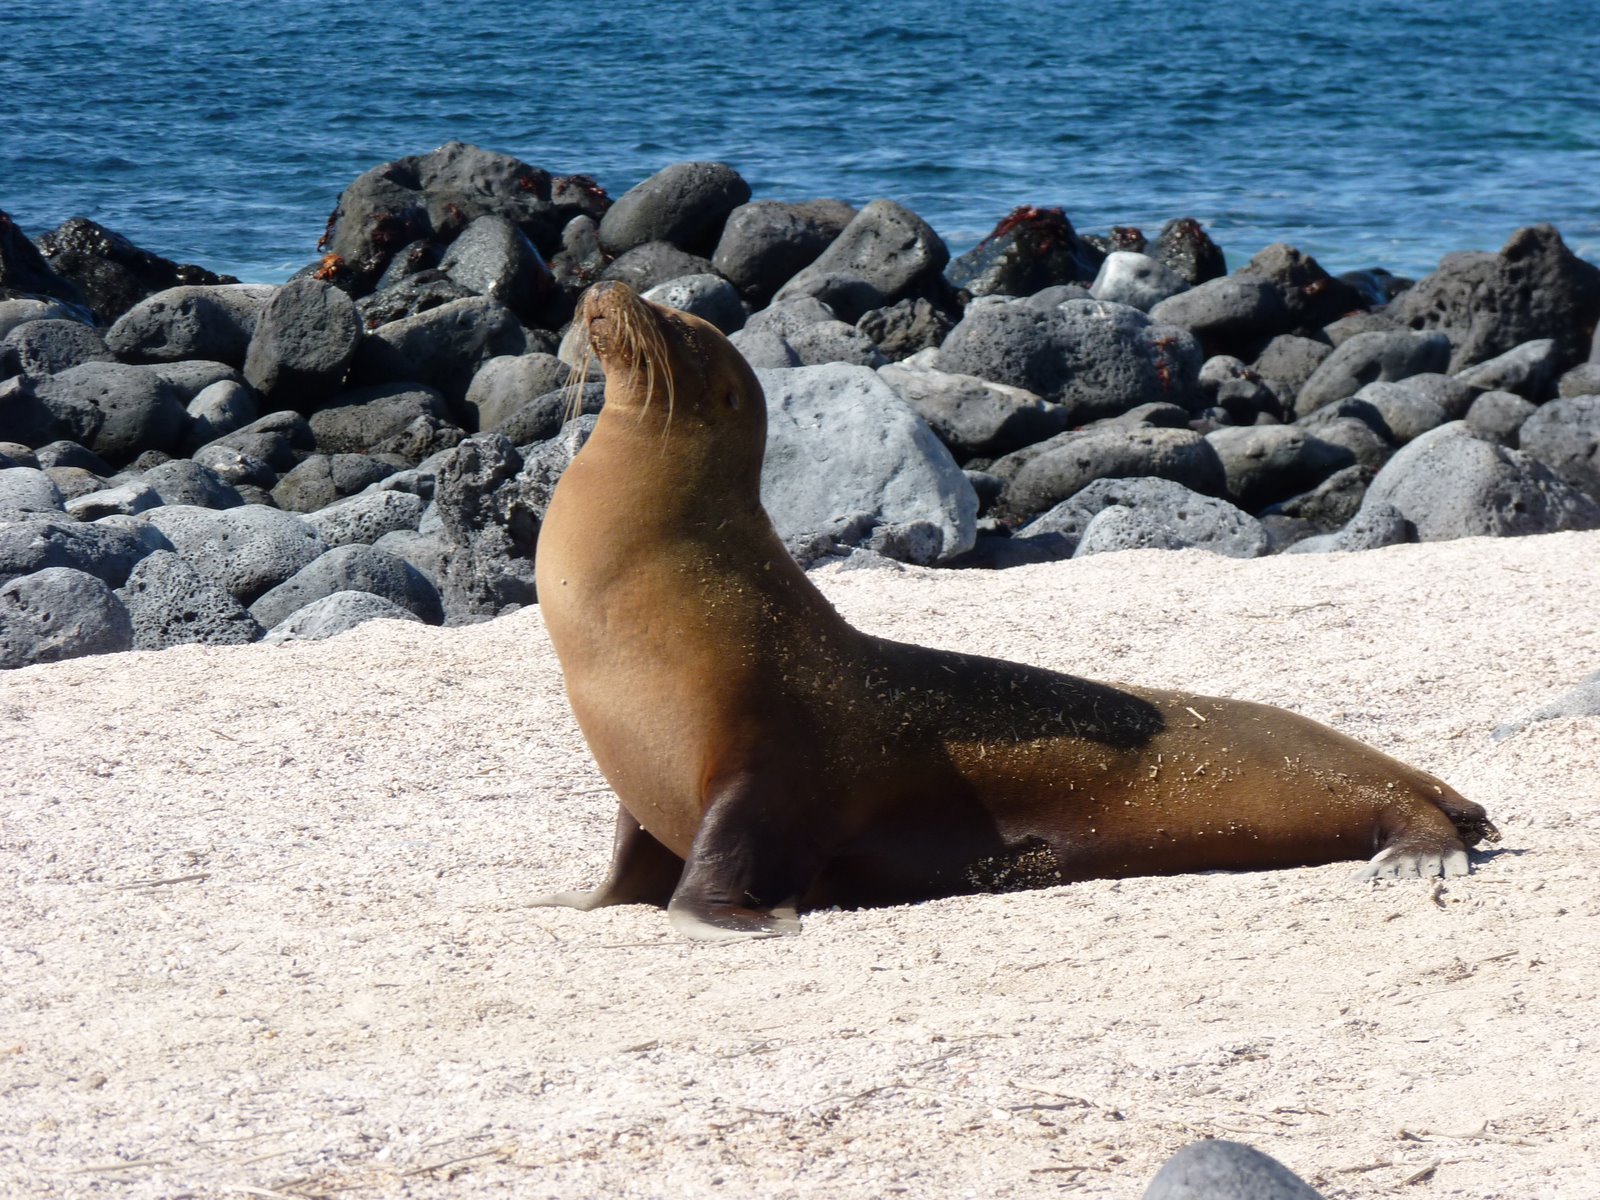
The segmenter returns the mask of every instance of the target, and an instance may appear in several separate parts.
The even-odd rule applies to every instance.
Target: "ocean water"
[[[591,173],[615,196],[670,161],[719,158],[741,170],[759,198],[894,198],[922,214],[960,253],[1017,204],[1061,205],[1080,230],[1198,216],[1236,265],[1273,240],[1295,243],[1335,271],[1375,265],[1420,275],[1451,249],[1496,249],[1519,224],[1553,221],[1578,253],[1600,261],[1600,14],[1593,4],[1464,0],[1013,2],[810,0],[779,6],[756,0],[611,0],[590,4],[451,0],[415,5],[267,0],[245,5],[204,0],[7,0],[0,18],[0,204],[32,235],[83,214],[166,256],[263,282],[279,282],[312,257],[339,190],[368,166],[460,138],[555,171]]]

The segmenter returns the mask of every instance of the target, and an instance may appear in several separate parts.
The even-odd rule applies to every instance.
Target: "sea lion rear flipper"
[[[644,829],[626,808],[618,804],[612,859],[607,878],[600,887],[592,891],[540,895],[527,902],[530,907],[567,907],[587,911],[600,907],[628,904],[650,904],[660,908],[666,906],[678,885],[684,863]]]
[[[802,821],[809,806],[798,804],[771,772],[746,771],[709,790],[710,801],[668,909],[672,926],[684,936],[699,940],[729,940],[797,934],[800,928],[795,905],[819,874],[822,858]]]

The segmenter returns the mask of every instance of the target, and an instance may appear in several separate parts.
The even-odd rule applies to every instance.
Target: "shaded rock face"
[[[808,286],[830,275],[841,275],[862,281],[883,298],[856,311],[851,319],[857,319],[868,308],[919,295],[936,295],[941,292],[942,274],[950,255],[942,238],[920,217],[890,200],[876,200],[863,207],[819,257],[782,287],[774,299],[809,295]]]
[[[1600,270],[1573,255],[1553,226],[1541,225],[1517,230],[1498,253],[1466,252],[1446,255],[1437,270],[1395,299],[1389,314],[1410,328],[1446,332],[1454,348],[1448,370],[1456,372],[1511,350],[1525,342],[1550,337],[1555,343],[1558,370],[1584,360],[1600,314]]]
[[[975,296],[997,294],[1024,298],[1052,285],[1094,281],[1104,254],[1080,239],[1062,209],[1022,206],[1009,213],[979,245],[950,264],[945,276],[951,285]]]
[[[6,212],[0,209],[0,301],[19,296],[45,296],[86,311],[85,297],[73,283],[57,275],[34,245]]]
[[[138,247],[121,235],[85,218],[75,216],[36,240],[42,256],[58,276],[70,281],[79,289],[98,323],[109,325],[143,299],[158,292],[181,286],[212,286],[239,283],[235,277],[217,274],[193,264],[179,264]]]
[[[128,462],[147,450],[171,451],[177,449],[187,432],[189,416],[177,393],[153,371],[114,362],[91,362],[67,369],[39,382],[34,392],[55,421],[60,432],[117,466]]]
[[[1558,476],[1596,501],[1600,501],[1600,394],[1558,399],[1526,415],[1518,427],[1519,444],[1524,451],[1550,467]]]
[[[422,240],[448,244],[477,217],[492,213],[506,218],[520,229],[546,258],[561,249],[561,230],[576,216],[602,217],[610,201],[594,182],[582,176],[558,177],[516,159],[452,141],[429,154],[398,159],[365,172],[340,195],[321,246],[330,257],[323,261],[329,280],[359,296],[368,294],[398,252]]]

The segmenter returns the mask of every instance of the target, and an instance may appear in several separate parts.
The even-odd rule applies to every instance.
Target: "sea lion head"
[[[752,439],[764,446],[766,413],[761,387],[749,365],[716,327],[696,316],[645,300],[624,283],[604,281],[590,288],[581,299],[575,318],[586,336],[588,353],[600,362],[606,377],[606,407],[659,427],[665,436],[680,433],[692,435],[710,425],[727,451],[739,441]]]

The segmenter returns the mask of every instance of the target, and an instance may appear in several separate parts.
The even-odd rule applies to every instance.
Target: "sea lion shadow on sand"
[[[1030,666],[879,639],[848,626],[789,556],[759,500],[767,407],[754,373],[720,333],[701,320],[642,300],[622,284],[600,284],[586,293],[576,318],[606,373],[606,402],[593,433],[557,485],[540,536],[536,565],[539,601],[581,730],[620,802],[610,874],[597,891],[541,897],[535,903],[584,908],[626,903],[662,904],[681,933],[706,940],[795,932],[798,908],[881,904],[1128,875],[1299,866],[1370,857],[1362,878],[1466,875],[1469,845],[1499,837],[1483,810],[1431,776],[1285,709],[1180,692],[1108,685]]]

